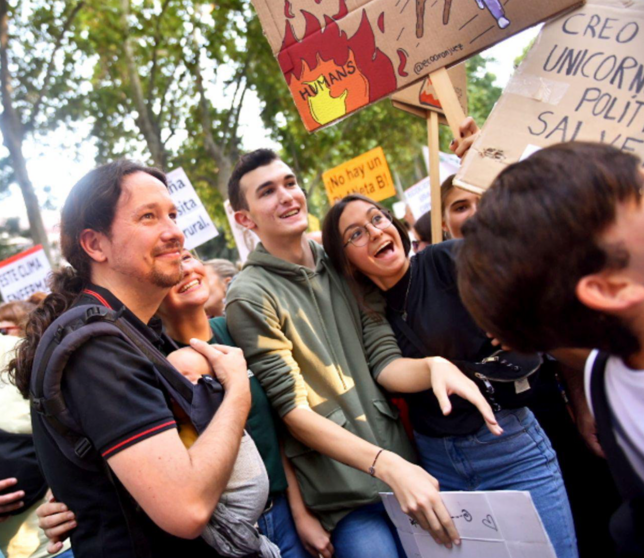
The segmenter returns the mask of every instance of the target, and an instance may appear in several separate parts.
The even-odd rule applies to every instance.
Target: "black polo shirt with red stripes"
[[[71,535],[75,558],[127,558],[146,555],[156,558],[188,556],[193,557],[217,557],[217,553],[200,538],[189,540],[173,537],[156,526],[139,507],[105,465],[105,461],[124,449],[177,426],[167,396],[162,388],[150,361],[132,349],[128,342],[110,336],[91,339],[73,354],[63,374],[62,389],[65,402],[95,449],[87,458],[91,470],[82,469],[66,459],[43,427],[38,422],[41,418],[34,413],[34,437],[45,476],[57,499],[65,503],[76,515],[78,525]],[[154,318],[146,325],[126,308],[123,316],[165,354],[173,349],[163,334],[160,319]],[[75,304],[101,304],[117,310],[124,306],[111,292],[91,284]]]

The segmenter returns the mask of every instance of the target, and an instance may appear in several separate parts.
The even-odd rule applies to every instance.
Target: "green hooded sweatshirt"
[[[242,350],[254,375],[259,379],[276,411],[283,417],[297,407],[307,407],[373,444],[392,451],[411,461],[415,460],[414,452],[398,417],[398,410],[392,407],[374,379],[390,362],[402,356],[388,322],[375,320],[360,309],[348,286],[333,268],[321,246],[311,241],[316,264],[315,270],[274,257],[260,244],[254,251],[227,293],[226,314],[228,328],[235,342]],[[285,452],[295,469],[305,504],[319,516],[325,529],[330,530],[347,514],[360,506],[378,501],[380,491],[389,491],[387,485],[365,473],[340,463],[309,448],[287,433],[285,437]]]

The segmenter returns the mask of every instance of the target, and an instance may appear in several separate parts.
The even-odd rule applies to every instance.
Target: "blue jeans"
[[[348,514],[337,524],[332,533],[331,538],[335,551],[334,558],[405,558],[405,554],[397,534],[395,527],[389,518],[382,502],[377,502],[372,504],[364,505]]]
[[[415,433],[417,445],[422,466],[439,481],[441,490],[448,491],[522,490],[529,491],[554,548],[558,558],[577,558],[578,554],[574,526],[570,507],[555,452],[531,411],[524,407],[516,410],[504,410],[495,415],[504,432],[500,437],[495,436],[484,426],[473,435],[453,437],[435,438]]]
[[[259,531],[279,547],[282,558],[312,558],[311,554],[307,552],[299,538],[287,499],[283,493],[273,498],[273,507],[261,515],[258,521]]]

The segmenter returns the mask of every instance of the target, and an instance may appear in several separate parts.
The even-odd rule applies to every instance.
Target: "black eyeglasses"
[[[366,227],[368,224],[380,230],[384,230],[392,224],[392,217],[384,212],[378,211],[365,225],[356,227],[350,235],[348,240],[343,246],[345,249],[350,243],[357,247],[364,246],[368,244],[370,237],[369,231]]]

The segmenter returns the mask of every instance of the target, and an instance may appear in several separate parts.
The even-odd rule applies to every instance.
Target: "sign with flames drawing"
[[[399,91],[391,96],[391,101],[395,107],[420,117],[424,118],[428,117],[427,111],[437,112],[439,115],[444,116],[444,112],[433,85],[430,76],[423,79]],[[458,100],[464,113],[468,114],[467,99],[467,78],[465,64],[460,64],[449,69],[448,74],[455,91]]]
[[[584,0],[462,0],[457,3],[450,0],[252,0],[265,33],[305,125],[309,131],[314,131],[409,85],[436,70],[456,63],[528,27],[580,4]]]

